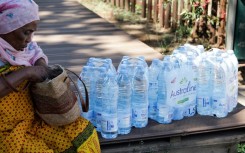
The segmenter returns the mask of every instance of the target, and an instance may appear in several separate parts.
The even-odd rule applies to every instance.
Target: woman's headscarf
[[[38,5],[32,0],[0,0],[0,34],[7,34],[17,29],[22,27],[27,24],[37,20],[39,20],[38,9]],[[26,48],[22,51],[18,51],[13,48],[10,44],[1,38],[0,39],[0,62],[9,63],[12,65],[21,65],[30,66],[34,64],[39,58],[43,58],[47,61],[47,57],[43,53],[43,52],[39,46],[34,42],[30,42]]]
[[[39,20],[38,9],[38,5],[32,0],[0,0],[0,34],[6,34],[15,30],[33,21]]]

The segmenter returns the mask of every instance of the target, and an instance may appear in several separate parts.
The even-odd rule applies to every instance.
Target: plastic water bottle
[[[226,99],[226,94],[223,93],[226,91],[226,84],[225,67],[223,62],[223,58],[219,56],[220,57],[216,57],[216,60],[214,70],[214,77],[212,82],[213,86],[212,99],[212,112],[216,117],[221,118],[227,116],[228,112],[227,100]]]
[[[186,66],[184,68],[188,73],[187,72],[187,76],[190,80],[190,82],[194,88],[195,86],[196,88],[197,82],[197,66],[195,62],[194,61],[194,54],[192,52],[188,52],[187,55],[187,59]],[[191,95],[193,96],[189,96],[189,101],[185,104],[186,110],[184,114],[184,116],[191,117],[189,116],[194,116],[196,112],[196,92],[195,88],[192,91]]]
[[[94,73],[96,77],[95,78],[96,82],[95,80],[94,87],[94,91],[93,95],[95,95],[94,100],[94,115],[96,123],[96,130],[99,132],[101,132],[101,126],[102,112],[103,96],[103,89],[105,80],[107,76],[106,72],[106,68],[104,67],[95,67],[94,69]]]
[[[198,71],[198,80],[197,97],[197,110],[198,114],[203,115],[211,115],[212,113],[211,108],[211,103],[212,87],[211,83],[212,73],[212,66],[207,59],[207,58],[204,54],[201,59],[200,66],[199,64]]]
[[[91,72],[92,68],[88,66],[83,66],[82,71],[80,74],[80,77],[85,84],[86,87],[88,92],[89,100],[90,104],[89,102],[89,108],[88,112],[82,112],[81,116],[82,116],[90,121],[95,125],[97,124],[95,124],[94,113],[94,101],[92,99],[93,95],[91,93],[91,74],[92,74]],[[77,82],[77,85],[82,95],[84,100],[86,99],[85,89],[81,81],[79,79]]]
[[[131,86],[131,80],[129,77],[127,70],[127,66],[124,64],[122,64],[118,73],[118,75],[117,82],[119,91],[118,100],[118,134],[126,134],[130,133],[131,129],[131,113],[132,115],[131,108],[131,95],[132,91]]]
[[[112,74],[116,75],[116,71],[115,67],[114,67],[111,59],[109,58],[104,58],[106,59],[100,58],[96,58],[92,57],[88,59],[87,65],[89,65],[95,67],[108,67],[107,71],[110,71],[107,73],[114,73]]]
[[[227,68],[226,77],[226,85],[227,83],[226,90],[227,100],[228,108],[228,112],[231,112],[233,109],[234,91],[235,93],[234,83],[233,85],[234,78],[233,73],[235,68],[227,52],[223,52],[221,56],[223,59],[224,63],[225,63]]]
[[[105,81],[103,85],[103,94],[102,101],[103,101],[102,105],[102,109],[101,128],[101,134],[103,138],[109,139],[116,138],[118,134],[118,120],[117,111],[118,93],[118,86],[116,80],[116,76],[112,74],[108,74],[107,73],[108,77],[105,77]]]
[[[238,61],[235,55],[233,50],[228,50],[227,52],[229,55],[231,63],[232,62],[234,69],[232,73],[233,73],[233,81],[234,91],[235,89],[233,98],[232,102],[232,106],[234,109],[237,105],[238,91]]]
[[[131,103],[132,109],[132,126],[139,128],[145,127],[148,123],[148,83],[146,74],[144,70],[146,69],[141,65],[136,67],[134,77],[133,76],[132,97]]]
[[[175,79],[171,81],[171,82],[175,82],[179,80],[177,79],[176,78],[178,78],[179,74],[186,74],[182,72],[185,70],[182,68],[185,68],[184,65],[185,64],[180,62],[183,60],[179,59],[176,55],[173,55],[174,59],[172,63],[173,67],[173,69],[172,69],[170,74],[168,72],[168,76],[169,76],[171,73],[173,77],[170,78],[175,78]],[[177,100],[173,101],[167,102],[171,107],[172,105],[173,111],[173,120],[179,120],[183,119],[185,111],[185,109],[184,104],[182,104],[175,101]],[[176,83],[173,84],[171,83],[171,86],[173,86],[173,89],[179,89],[180,87],[176,85],[180,85]]]
[[[157,110],[156,121],[160,123],[164,123],[165,124],[170,123],[172,122],[173,114],[173,108],[172,110],[171,106],[167,105],[167,91],[166,78],[168,74],[169,74],[172,69],[172,66],[170,62],[166,60],[163,60],[163,64],[162,67],[158,76],[158,89],[157,106]]]
[[[149,118],[156,120],[157,106],[157,102],[158,86],[158,76],[161,69],[162,65],[161,61],[158,59],[153,59],[151,64],[149,68],[149,87],[148,91],[149,107]]]

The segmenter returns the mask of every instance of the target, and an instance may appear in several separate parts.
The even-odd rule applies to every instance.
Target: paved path
[[[135,57],[140,55],[144,55],[149,64],[153,58],[163,58],[162,55],[145,44],[132,37],[125,32],[117,28],[112,24],[108,22],[83,6],[79,4],[77,0],[36,0],[40,8],[40,17],[41,19],[37,33],[36,31],[35,39],[50,59],[50,64],[60,64],[77,72],[81,71],[81,67],[86,63],[89,57],[111,58],[116,68],[124,54],[125,55]]]

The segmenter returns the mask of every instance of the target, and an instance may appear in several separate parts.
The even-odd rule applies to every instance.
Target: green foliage
[[[137,23],[140,19],[141,18],[137,15],[131,12],[124,10],[115,7],[113,11],[115,19],[119,21],[128,21],[132,23]]]
[[[182,20],[184,20],[187,24],[187,26],[192,27],[194,22],[203,14],[204,10],[203,6],[200,5],[200,0],[191,0],[191,11],[187,10],[188,9],[183,10],[181,14],[180,15],[182,16]]]
[[[186,38],[190,35],[191,29],[192,28],[187,26],[181,25],[179,25],[175,32],[176,41],[180,41],[183,39],[181,38]]]
[[[237,148],[237,152],[240,153],[245,153],[245,143],[241,143],[239,144],[238,144]]]
[[[216,23],[218,26],[219,22],[219,18],[215,16],[207,16],[208,21],[211,25],[215,26]]]

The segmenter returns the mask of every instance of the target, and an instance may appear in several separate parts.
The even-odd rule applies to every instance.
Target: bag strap
[[[69,73],[68,76],[69,78],[73,83],[75,87],[78,92],[78,94],[80,99],[81,105],[82,103],[82,108],[83,112],[88,112],[89,108],[89,98],[87,89],[85,84],[81,78],[74,72],[66,68],[64,69],[69,72],[70,72],[76,76],[79,80],[80,81],[82,82],[83,86],[84,86],[86,99],[84,103],[84,100],[76,84],[73,79],[69,76]]]

